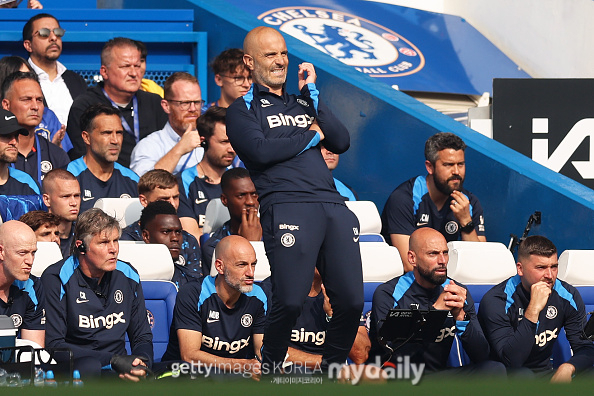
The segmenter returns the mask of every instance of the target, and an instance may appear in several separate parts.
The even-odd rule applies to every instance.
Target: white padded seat
[[[448,276],[463,284],[482,285],[495,285],[516,274],[516,264],[513,255],[504,244],[496,242],[482,242],[454,241],[448,243],[449,253]]]
[[[360,247],[364,282],[385,282],[404,273],[402,261],[397,248],[390,246],[383,242],[368,242],[364,243],[360,243]]]
[[[220,198],[216,198],[209,201],[205,213],[205,222],[203,228],[203,234],[208,234],[215,231],[221,227],[226,222],[231,219],[227,207],[222,204]]]
[[[559,257],[559,265],[558,278],[563,280],[574,286],[594,286],[594,250],[565,250]]]
[[[42,274],[45,269],[51,265],[63,259],[61,252],[60,247],[57,243],[53,242],[37,242],[37,250],[32,267],[31,274],[38,277]]]
[[[377,234],[381,232],[382,225],[380,215],[376,206],[372,201],[346,201],[347,206],[358,218],[360,225],[360,234]]]
[[[121,227],[124,228],[136,221],[139,220],[143,207],[138,198],[100,198],[95,202],[94,207],[102,209],[106,213],[112,216],[119,221]]]
[[[126,243],[119,245],[119,252],[118,259],[124,261],[129,262],[139,273],[141,281],[150,280],[158,280],[169,281],[173,278],[174,266],[170,251],[164,244]]]

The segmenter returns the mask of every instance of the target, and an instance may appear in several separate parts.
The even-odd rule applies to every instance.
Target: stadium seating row
[[[164,245],[153,244],[147,245],[142,242],[121,241],[119,258],[131,263],[139,272],[147,302],[148,315],[154,335],[155,357],[159,358],[166,348],[177,290],[174,284],[170,282],[174,267],[169,251]],[[515,258],[503,244],[494,242],[471,242],[457,241],[448,243],[449,253],[448,275],[466,285],[474,299],[477,311],[484,295],[490,288],[516,273]],[[369,242],[362,239],[360,245],[363,267],[365,312],[370,310],[374,291],[381,283],[403,274],[403,266],[397,250],[382,240]],[[588,311],[594,310],[594,276],[592,262],[594,251],[578,250],[566,250],[559,257],[559,277],[578,287]],[[142,207],[137,199],[101,199],[96,205],[115,216],[124,227],[139,218]],[[372,202],[358,201],[349,205],[359,218],[361,225],[361,235],[379,235],[381,223],[377,209]],[[59,248],[54,242],[39,242],[32,273],[39,277],[46,267],[62,258]],[[207,211],[207,221],[212,231],[229,219],[226,209],[217,199]],[[256,252],[258,262],[255,278],[259,282],[271,274],[263,243],[258,241],[252,243]],[[572,354],[563,331],[559,337],[553,356],[555,366],[563,362]],[[457,339],[450,355],[450,365],[459,366],[469,361]]]

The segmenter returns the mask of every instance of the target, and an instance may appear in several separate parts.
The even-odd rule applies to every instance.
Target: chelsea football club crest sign
[[[425,59],[421,51],[411,42],[397,33],[376,23],[345,12],[322,8],[312,7],[285,7],[268,11],[258,16],[263,22],[339,60],[347,65],[352,66],[357,70],[373,77],[395,77],[413,74],[421,70],[425,64]]]

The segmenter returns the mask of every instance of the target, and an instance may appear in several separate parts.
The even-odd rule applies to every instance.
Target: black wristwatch
[[[472,232],[474,230],[475,226],[473,221],[471,219],[471,221],[462,227],[461,227],[460,231],[467,234]]]

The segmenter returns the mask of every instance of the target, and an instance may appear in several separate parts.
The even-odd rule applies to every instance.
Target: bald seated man
[[[43,348],[45,340],[45,320],[43,300],[38,279],[31,275],[31,270],[37,246],[36,236],[32,229],[24,223],[12,220],[0,225],[0,264],[1,268],[0,275],[0,315],[6,315],[11,317],[20,334],[19,338],[35,342]]]
[[[208,276],[197,282],[189,282],[182,286],[177,296],[169,344],[161,361],[178,360],[209,365],[219,372],[245,373],[244,375],[256,376],[260,375],[260,365],[256,358],[260,358],[267,307],[266,296],[260,286],[254,284],[254,272],[256,264],[256,254],[249,241],[241,236],[231,235],[222,239],[215,249],[215,267],[218,273],[216,277]]]
[[[370,338],[372,342],[370,357],[372,361],[378,356],[384,359],[389,355],[391,364],[402,362],[403,356],[409,356],[412,363],[419,365],[424,364],[425,373],[433,373],[446,370],[454,374],[479,373],[506,376],[505,367],[500,363],[487,360],[489,356],[489,345],[484,335],[475,313],[474,302],[465,286],[447,277],[447,267],[449,258],[447,242],[441,233],[431,228],[420,228],[413,232],[409,241],[407,259],[413,270],[380,285],[376,290],[373,297],[370,330]],[[449,311],[435,340],[413,341],[409,342],[391,355],[387,347],[379,344],[377,336],[389,311],[394,308],[403,309],[417,309],[421,311],[438,310],[445,310]],[[473,364],[457,368],[446,368],[447,361],[455,335],[458,335]],[[393,349],[401,344],[391,345]]]

